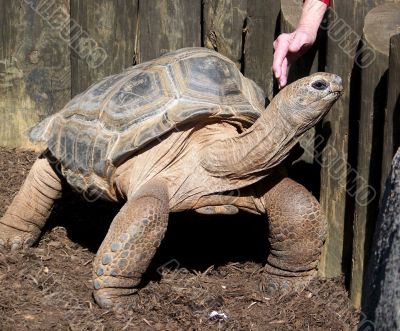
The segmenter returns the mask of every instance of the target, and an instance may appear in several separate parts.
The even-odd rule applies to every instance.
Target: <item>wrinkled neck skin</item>
[[[264,177],[270,173],[272,169],[281,163],[287,156],[292,147],[296,144],[298,138],[307,128],[295,125],[300,122],[292,118],[301,114],[291,114],[288,116],[287,111],[295,111],[296,107],[291,99],[283,95],[282,91],[279,96],[275,97],[267,108],[260,117],[249,129],[242,133],[222,140],[215,141],[208,149],[204,151],[202,166],[214,177],[224,177],[235,180],[240,179],[250,182],[254,182]]]

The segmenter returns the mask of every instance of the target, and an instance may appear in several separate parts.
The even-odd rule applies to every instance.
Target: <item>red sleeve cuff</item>
[[[319,0],[324,3],[328,6],[330,5],[330,0]],[[302,1],[304,2],[305,0]]]

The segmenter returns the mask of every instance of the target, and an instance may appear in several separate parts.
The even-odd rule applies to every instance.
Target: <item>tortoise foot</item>
[[[126,290],[128,289],[110,288],[105,288],[93,291],[93,296],[97,304],[102,308],[117,310],[120,309],[126,309],[135,305],[136,294],[137,290],[133,289]]]
[[[298,275],[294,274],[293,276],[285,275],[277,275],[266,272],[262,275],[262,278],[260,282],[260,290],[270,297],[288,294],[291,293],[298,293],[304,290],[312,279],[316,277],[316,271],[314,271],[307,275]]]
[[[16,229],[5,224],[1,224],[1,219],[0,221],[0,250],[9,250],[14,251],[31,247],[38,239],[40,235],[40,230],[33,232],[26,232]]]

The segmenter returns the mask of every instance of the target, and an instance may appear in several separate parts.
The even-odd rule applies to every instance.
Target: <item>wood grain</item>
[[[138,5],[138,0],[125,1],[103,0],[71,0],[71,39],[72,51],[71,55],[72,75],[72,94],[73,96],[85,90],[93,83],[106,76],[120,72],[124,69],[134,64],[135,58],[135,45],[137,25]]]
[[[137,62],[140,63],[158,57],[167,52],[185,47],[201,46],[201,0],[195,0],[191,1],[183,0],[165,0],[161,1],[155,0],[140,1],[139,16],[138,14],[139,24],[139,30],[137,56]]]
[[[244,71],[245,75],[255,81],[265,92],[268,98],[272,99],[274,91],[274,80],[271,69],[273,58],[273,42],[279,31],[279,20],[280,2],[273,0],[266,1],[260,0],[249,0],[247,8],[247,23],[245,28],[244,65]]]
[[[290,66],[288,74],[288,85],[298,79],[319,71],[319,64],[322,68],[324,64],[319,62],[319,50],[323,55],[324,49],[324,42],[325,40],[323,30],[318,35],[317,39],[314,45],[294,63]],[[315,172],[314,147],[315,134],[316,130],[314,126],[313,128],[307,131],[299,140],[300,145],[305,151],[295,164],[302,167],[297,171],[301,173],[291,175],[297,177],[301,177],[305,175],[303,173],[307,168],[314,172],[307,177],[308,182],[319,183],[319,174]],[[302,12],[302,2],[295,0],[281,0],[281,33],[292,33],[297,28]],[[310,191],[314,185],[309,183],[309,187]]]
[[[353,228],[354,233],[353,244],[351,286],[351,297],[354,304],[358,307],[361,303],[361,294],[365,265],[368,260],[373,232],[378,214],[382,177],[381,167],[383,153],[386,147],[382,145],[383,141],[384,118],[387,99],[387,78],[389,63],[389,41],[391,36],[396,33],[397,29],[400,25],[400,4],[385,4],[372,9],[366,17],[363,32],[363,39],[365,46],[361,63],[362,68],[360,86],[361,90],[360,103],[360,112],[358,142],[357,175],[357,191],[355,207],[355,216]]]
[[[244,29],[246,23],[247,11],[247,0],[205,0],[203,3],[203,42],[204,46],[217,51],[226,56],[236,63],[236,64],[240,70],[243,66],[243,65]]]
[[[57,111],[70,99],[70,80],[69,45],[62,37],[61,33],[64,23],[68,22],[69,0],[56,0],[51,7],[40,7],[39,1],[14,1],[0,0],[0,14],[1,30],[0,39],[0,101],[0,141],[3,146],[9,146],[30,147],[27,137],[27,130],[44,117]]]
[[[318,152],[321,156],[321,181],[320,202],[327,217],[329,226],[328,235],[323,251],[319,269],[321,275],[327,277],[338,276],[351,271],[352,226],[354,208],[352,204],[352,198],[347,192],[356,185],[353,178],[349,177],[355,170],[354,166],[356,162],[355,158],[357,151],[357,128],[358,112],[354,104],[358,98],[359,78],[358,68],[355,64],[357,49],[361,37],[364,18],[369,9],[375,5],[370,2],[355,2],[344,0],[333,0],[322,27],[327,30],[326,61],[326,71],[335,73],[342,77],[344,89],[342,95],[325,118],[323,122],[320,137],[323,141]]]

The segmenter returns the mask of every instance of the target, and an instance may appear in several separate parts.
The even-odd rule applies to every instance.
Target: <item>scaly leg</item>
[[[262,287],[269,295],[278,292],[286,292],[290,290],[299,290],[305,287],[310,280],[315,277],[318,262],[327,230],[327,224],[318,202],[309,191],[299,184],[288,178],[282,178],[269,189],[261,199],[269,218],[269,238],[271,249],[265,268],[266,271]]]
[[[23,185],[0,221],[0,247],[14,250],[31,246],[39,237],[42,229],[49,216],[55,200],[61,197],[62,184],[60,178],[46,158],[39,158],[34,163]]]
[[[166,186],[161,182],[154,180],[150,183],[146,184],[133,196],[129,199],[116,216],[111,225],[106,237],[98,251],[94,262],[93,279],[95,300],[102,307],[110,307],[129,302],[129,296],[136,291],[135,287],[139,284],[143,273],[145,272],[162,240],[167,228],[169,209],[169,200]]]

